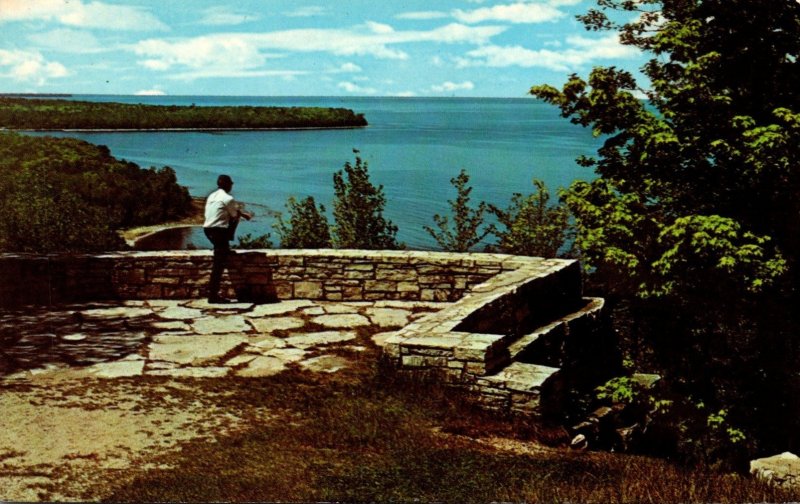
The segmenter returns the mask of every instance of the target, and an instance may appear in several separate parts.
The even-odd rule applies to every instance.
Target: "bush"
[[[343,169],[334,174],[334,216],[333,243],[336,248],[353,249],[400,249],[404,246],[396,241],[397,226],[382,216],[386,201],[382,186],[375,186],[369,181],[368,165],[358,155],[359,151],[354,149],[356,156],[356,165],[346,162]]]
[[[481,242],[490,232],[492,228],[478,229],[484,224],[484,215],[487,209],[487,203],[480,202],[477,209],[470,208],[469,204],[472,187],[468,186],[469,176],[463,168],[458,176],[449,180],[457,192],[457,200],[449,200],[453,222],[452,227],[448,216],[434,215],[433,219],[439,230],[437,231],[429,226],[424,226],[425,230],[434,238],[443,250],[455,252],[467,252],[473,247]]]
[[[313,197],[309,196],[299,202],[293,197],[289,198],[286,204],[289,215],[288,223],[283,220],[282,215],[278,214],[276,223],[280,240],[280,247],[285,248],[331,248],[331,239],[328,221],[325,215],[325,207],[321,205],[318,208]]]
[[[490,211],[496,216],[499,223],[504,229],[492,228],[499,241],[493,248],[504,253],[529,256],[556,257],[573,233],[569,220],[569,210],[563,205],[551,205],[549,192],[543,181],[534,179],[535,192],[526,196],[516,192],[512,197],[509,207],[503,210],[494,205],[489,205]]]

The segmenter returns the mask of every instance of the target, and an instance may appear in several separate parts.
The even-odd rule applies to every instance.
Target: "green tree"
[[[535,192],[528,195],[517,193],[513,194],[509,207],[504,210],[489,204],[489,209],[496,217],[502,229],[494,227],[493,232],[498,237],[498,243],[491,248],[506,253],[518,255],[550,257],[556,257],[570,236],[569,210],[563,205],[551,205],[550,200],[550,193],[542,180],[534,179]]]
[[[289,219],[288,223],[283,220],[282,215],[278,214],[276,226],[280,237],[280,247],[285,248],[331,248],[331,242],[329,224],[325,212],[325,207],[321,205],[317,206],[313,197],[309,196],[298,202],[294,197],[290,197],[286,203],[286,207],[289,213]]]
[[[480,229],[484,222],[484,215],[487,210],[486,202],[480,202],[477,208],[472,208],[469,204],[472,187],[468,186],[469,176],[463,168],[457,177],[451,178],[450,182],[456,190],[457,196],[455,200],[448,200],[452,215],[452,225],[449,217],[437,214],[432,217],[439,231],[427,225],[423,227],[437,242],[444,251],[466,252],[482,241],[491,231],[490,226]]]
[[[652,55],[642,69],[651,85],[643,91],[630,73],[614,68],[594,68],[587,81],[573,74],[561,90],[546,85],[533,87],[530,93],[560,107],[563,115],[605,139],[596,157],[578,159],[581,165],[594,167],[599,178],[593,182],[575,182],[564,197],[579,227],[576,242],[585,262],[611,298],[630,308],[629,337],[641,337],[655,352],[655,362],[673,387],[717,410],[727,410],[727,423],[744,426],[752,447],[782,450],[800,445],[791,420],[798,417],[797,345],[800,238],[800,97],[800,3],[790,0],[598,0],[599,7],[580,18],[590,30],[618,30],[622,42]],[[620,11],[632,22],[616,23],[612,11]],[[637,93],[646,93],[647,101],[638,100]]]
[[[376,187],[370,182],[367,163],[358,156],[359,150],[353,149],[356,156],[355,164],[346,161],[343,169],[334,174],[334,202],[333,213],[334,217],[333,240],[335,248],[354,249],[397,249],[403,246],[396,241],[397,226],[384,218],[383,213],[386,202],[382,184]]]

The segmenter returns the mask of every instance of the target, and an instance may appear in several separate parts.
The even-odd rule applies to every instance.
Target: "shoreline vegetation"
[[[135,250],[139,241],[170,229],[189,227],[202,226],[204,221],[204,213],[205,197],[192,196],[191,206],[184,217],[177,219],[152,225],[138,226],[119,230],[118,233],[124,239],[127,244]]]
[[[222,106],[195,106],[155,105],[91,102],[66,100],[0,96],[0,128],[27,131],[95,131],[110,132],[143,131],[226,131],[357,128],[369,125],[363,115],[344,108],[304,107]]]

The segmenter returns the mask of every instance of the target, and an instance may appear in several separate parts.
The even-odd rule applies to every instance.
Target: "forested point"
[[[88,252],[118,249],[126,246],[116,231],[122,228],[160,223],[182,217],[191,211],[191,199],[187,189],[177,183],[175,173],[170,167],[142,169],[137,164],[114,158],[107,147],[94,145],[77,139],[27,136],[12,132],[0,132],[0,216],[0,252]]]
[[[212,106],[173,106],[91,102],[67,100],[0,97],[0,128],[19,130],[59,130],[70,129],[93,130],[153,130],[176,129],[283,129],[306,128],[343,128],[368,126],[363,115],[344,108],[302,107]]]

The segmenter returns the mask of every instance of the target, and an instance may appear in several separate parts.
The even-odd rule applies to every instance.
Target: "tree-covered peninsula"
[[[208,130],[231,129],[271,129],[364,127],[368,124],[363,115],[344,108],[300,107],[214,106],[173,106],[92,102],[50,99],[37,99],[6,96],[0,98],[0,128],[20,130],[169,130],[192,129]]]
[[[191,208],[191,199],[186,188],[178,184],[173,170],[169,167],[142,169],[137,164],[114,158],[107,147],[69,138],[35,137],[0,131],[0,252],[92,252],[125,247],[116,230],[128,227],[160,223],[184,216]]]

